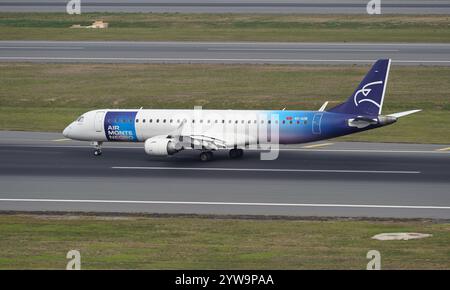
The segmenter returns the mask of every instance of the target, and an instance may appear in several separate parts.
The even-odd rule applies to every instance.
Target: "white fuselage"
[[[310,111],[273,111],[251,110],[151,110],[147,109],[133,110],[105,109],[88,112],[68,126],[63,133],[67,137],[79,140],[104,142],[109,141],[118,141],[141,142],[153,137],[173,135],[178,136],[205,136],[224,141],[227,146],[240,146],[244,145],[275,142],[286,143],[298,143],[320,138],[320,123],[323,113]]]

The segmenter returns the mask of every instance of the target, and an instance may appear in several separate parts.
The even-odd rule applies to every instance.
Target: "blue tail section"
[[[329,112],[350,114],[363,115],[368,115],[377,116],[381,114],[382,107],[387,83],[391,60],[389,59],[381,59],[375,62],[375,63],[349,99],[345,102],[329,110]]]

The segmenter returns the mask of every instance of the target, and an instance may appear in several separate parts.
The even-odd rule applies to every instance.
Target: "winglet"
[[[398,118],[409,115],[415,113],[422,111],[423,110],[419,109],[417,110],[413,110],[401,112],[390,114],[386,116]]]
[[[327,106],[329,102],[327,100],[320,108],[319,110],[320,112],[324,111]]]

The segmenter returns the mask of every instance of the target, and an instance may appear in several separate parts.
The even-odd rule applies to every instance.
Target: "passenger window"
[[[139,121],[139,119],[136,119],[136,123],[140,122]]]
[[[146,119],[143,119],[142,122],[145,123],[146,121]]]
[[[159,123],[159,119],[156,119],[156,122]]]

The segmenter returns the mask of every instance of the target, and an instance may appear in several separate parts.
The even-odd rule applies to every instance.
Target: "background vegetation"
[[[91,109],[106,108],[192,108],[195,104],[207,109],[265,109],[316,110],[326,101],[330,101],[329,108],[348,99],[370,66],[320,66],[258,65],[170,64],[50,64],[0,63],[0,130],[25,130],[60,131],[80,114]],[[346,137],[341,140],[356,140],[398,142],[450,143],[450,67],[400,66],[392,65],[383,112],[384,114],[420,108],[425,111],[403,118],[395,125]]]

